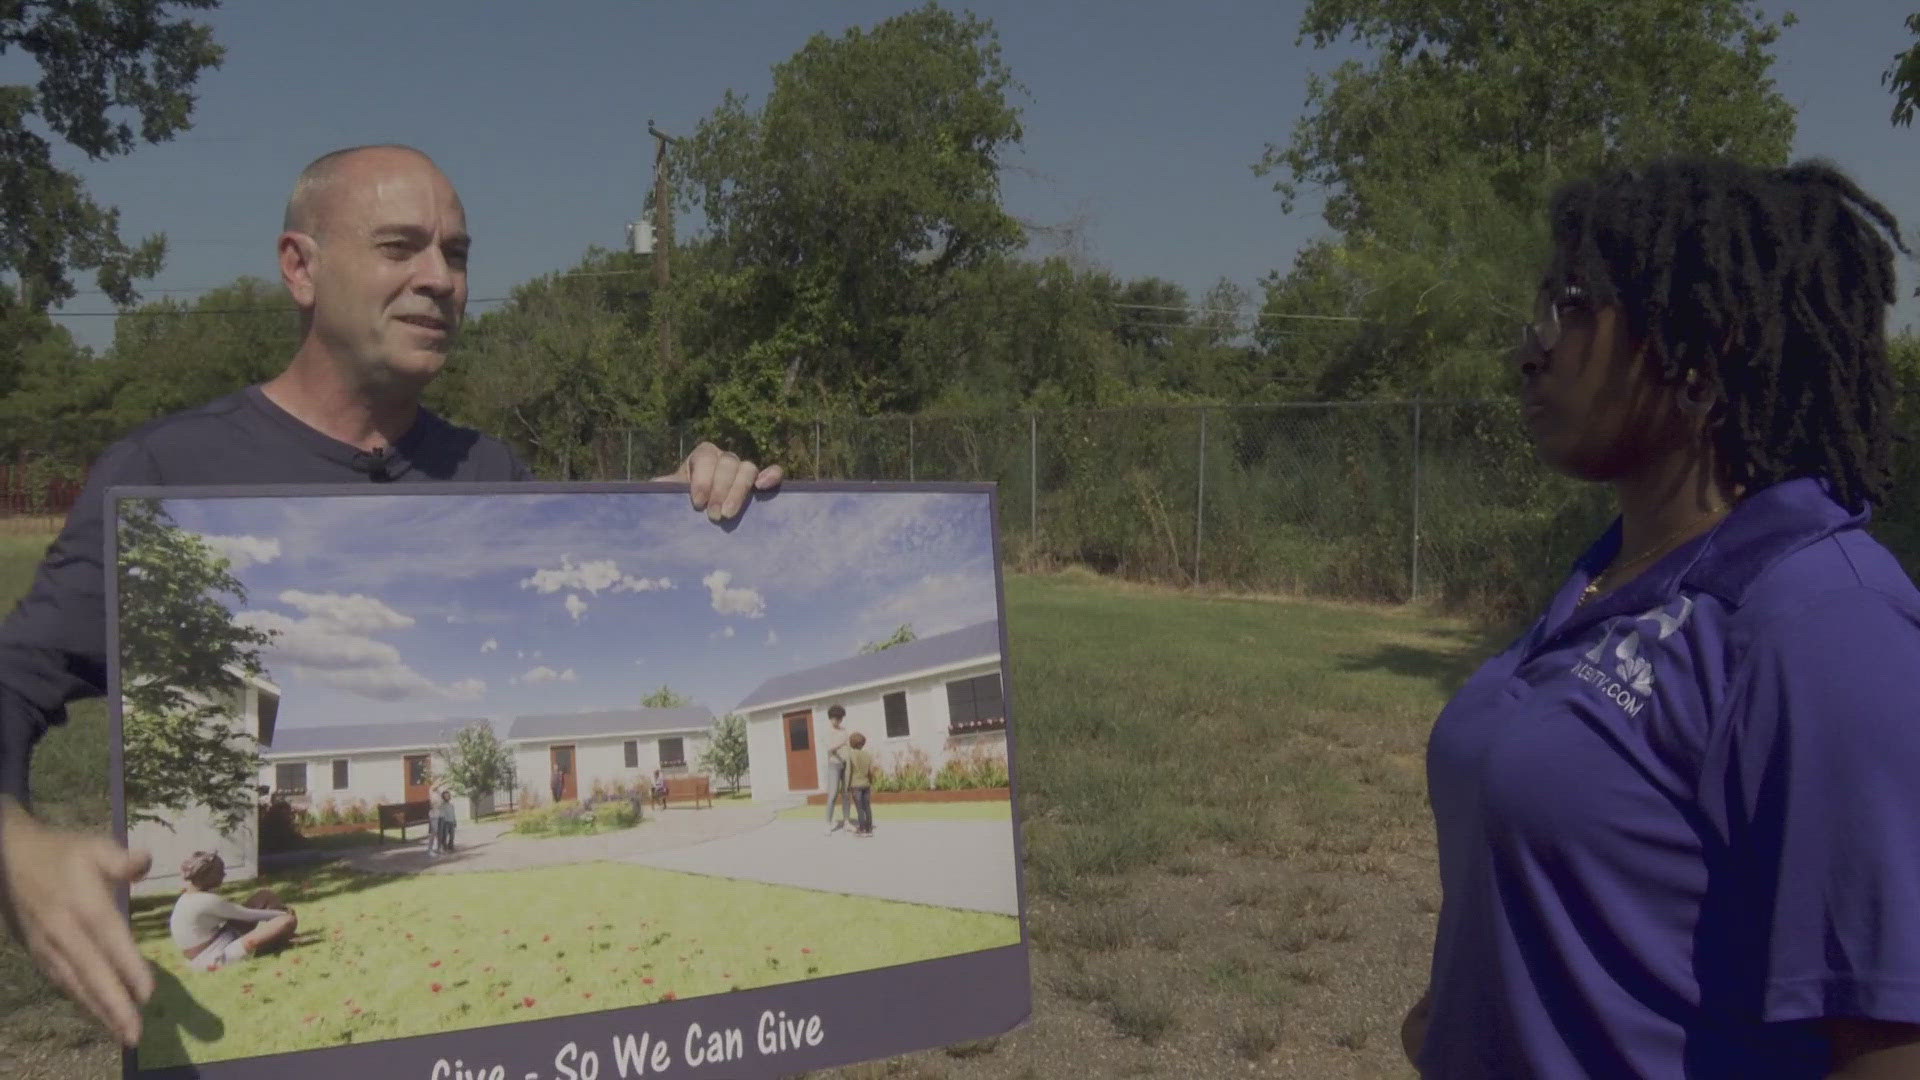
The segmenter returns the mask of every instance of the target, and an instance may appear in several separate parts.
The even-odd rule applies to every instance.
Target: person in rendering
[[[1551,254],[1534,315],[1516,357],[1527,429],[1540,459],[1563,474],[1612,487],[1619,516],[1577,561],[1533,627],[1471,677],[1436,718],[1426,759],[1443,889],[1427,993],[1403,1024],[1403,1045],[1425,1080],[1507,1077],[1870,1078],[1920,1075],[1920,589],[1866,525],[1889,491],[1894,387],[1884,326],[1896,289],[1893,217],[1835,169],[1818,161],[1773,169],[1719,161],[1671,161],[1568,183],[1550,201]]]
[[[229,902],[216,891],[224,880],[224,862],[216,852],[196,851],[181,863],[181,874],[185,887],[169,918],[171,936],[193,969],[210,972],[290,942],[298,927],[297,915],[269,889],[257,890],[244,905]]]
[[[450,854],[453,849],[453,839],[456,821],[456,811],[452,799],[452,792],[448,789],[442,789],[439,793],[439,800],[433,807],[435,843],[440,854]]]
[[[554,804],[559,804],[563,799],[565,791],[566,772],[556,763],[553,768],[550,779],[550,788]]]
[[[655,768],[653,775],[651,792],[654,805],[661,808],[665,807],[669,788],[667,780],[661,769]]]
[[[855,836],[870,837],[873,831],[871,804],[872,787],[875,781],[875,764],[873,754],[864,748],[867,740],[864,734],[856,731],[850,735],[846,752],[846,781],[856,815]]]
[[[851,800],[847,785],[847,763],[845,755],[849,734],[843,727],[845,708],[835,703],[828,710],[830,729],[827,739],[828,785],[829,792],[826,813],[830,834],[845,828],[852,815]],[[840,820],[836,824],[834,817],[836,805],[840,811]]]
[[[112,840],[55,829],[28,809],[30,753],[43,733],[63,719],[68,702],[107,693],[104,533],[109,516],[103,493],[111,486],[357,483],[379,488],[422,481],[502,482],[534,479],[532,472],[503,441],[448,421],[422,406],[422,395],[443,368],[466,311],[469,240],[462,204],[451,183],[427,155],[406,146],[364,146],[325,154],[301,173],[290,196],[277,245],[282,280],[300,312],[301,343],[281,374],[202,406],[149,422],[109,447],[93,465],[79,498],[26,595],[0,628],[0,913],[40,970],[128,1046],[137,1045],[153,977],[115,900],[116,890],[145,875],[152,858]],[[692,507],[715,523],[729,522],[779,486],[783,475],[702,442],[667,480],[686,484]]]

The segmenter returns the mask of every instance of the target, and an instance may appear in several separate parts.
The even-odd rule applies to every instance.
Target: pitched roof
[[[814,698],[859,687],[879,684],[922,672],[930,672],[954,667],[968,662],[999,657],[1001,645],[998,620],[991,620],[947,632],[922,638],[873,653],[862,654],[770,678],[745,697],[736,709],[743,712],[764,706]]]
[[[714,719],[710,710],[700,705],[668,708],[637,708],[570,714],[523,716],[515,718],[508,731],[507,738],[513,741],[608,737],[700,730],[709,727]]]
[[[494,724],[486,719],[467,718],[424,721],[350,724],[325,724],[279,728],[273,733],[271,744],[263,750],[263,757],[274,758],[328,754],[414,750],[444,746],[461,730],[476,724]]]

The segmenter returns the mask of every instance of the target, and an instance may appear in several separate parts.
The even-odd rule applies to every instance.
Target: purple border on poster
[[[786,481],[780,493],[977,493],[988,498],[1000,649],[1021,944],[972,953],[725,994],[460,1031],[158,1069],[140,1069],[136,1051],[123,1053],[123,1080],[254,1080],[265,1075],[292,1080],[330,1080],[355,1074],[400,1080],[580,1080],[664,1076],[773,1078],[1003,1035],[1030,1020],[1032,996],[1023,836],[1020,826],[1016,712],[1007,626],[997,483]],[[373,488],[360,484],[111,487],[106,493],[105,553],[112,818],[115,838],[127,842],[119,656],[117,542],[121,499],[404,497],[507,494],[621,494],[686,491],[685,484],[607,482],[527,483],[414,483]],[[736,1030],[743,1056],[694,1064],[691,1056],[716,1032],[727,1042]],[[123,916],[130,916],[130,891],[122,888],[118,900]]]

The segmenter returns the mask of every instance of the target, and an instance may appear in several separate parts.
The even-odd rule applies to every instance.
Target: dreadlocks
[[[1556,193],[1549,207],[1558,283],[1582,285],[1594,303],[1620,303],[1630,331],[1663,379],[1677,384],[1695,373],[1718,384],[1723,395],[1712,420],[1720,459],[1729,479],[1750,489],[1798,476],[1823,477],[1837,500],[1852,510],[1883,502],[1891,485],[1891,451],[1895,382],[1888,359],[1884,318],[1897,289],[1891,246],[1874,227],[1877,223],[1905,253],[1894,216],[1830,164],[1809,160],[1781,170],[1720,161],[1679,160],[1569,183]]]

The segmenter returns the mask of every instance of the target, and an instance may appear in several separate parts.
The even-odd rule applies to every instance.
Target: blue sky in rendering
[[[164,504],[175,522],[223,553],[249,594],[238,618],[279,635],[264,659],[283,692],[281,726],[526,715],[630,707],[663,683],[721,715],[769,676],[844,657],[908,622],[922,637],[997,617],[990,503],[984,492],[785,492],[754,504],[732,532],[711,524],[677,492],[172,498]]]

